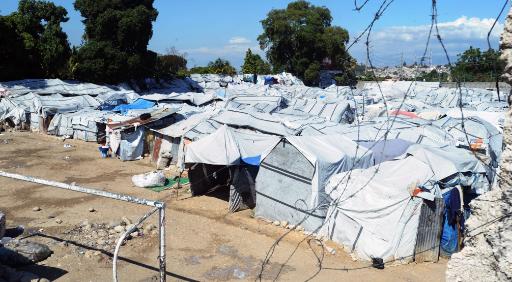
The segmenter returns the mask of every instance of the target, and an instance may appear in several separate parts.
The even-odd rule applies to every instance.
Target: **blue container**
[[[102,146],[98,147],[98,148],[101,154],[102,158],[107,158],[108,156],[109,147],[107,146]]]

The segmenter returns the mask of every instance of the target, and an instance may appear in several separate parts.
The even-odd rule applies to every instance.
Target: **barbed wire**
[[[374,25],[394,1],[383,0],[369,25],[354,40],[347,48],[347,52],[353,46],[360,41],[362,37],[366,34],[366,56],[371,68],[373,76],[386,110],[386,123],[388,123],[385,133],[378,138],[380,128],[377,132],[376,141],[363,155],[370,151],[375,144],[383,138],[385,142],[397,118],[396,114],[390,122],[389,110],[386,99],[375,73],[369,47],[371,34]],[[431,15],[431,24],[427,38],[424,51],[421,61],[423,63],[430,44],[432,34],[435,30],[435,35],[442,48],[447,60],[451,72],[453,68],[448,52],[439,32],[438,20],[437,1],[432,0]],[[337,205],[341,197],[341,196],[329,203],[322,202],[312,209],[308,210],[308,214],[293,228],[287,231],[274,242],[268,251],[262,263],[261,269],[257,279],[261,281],[265,266],[273,255],[278,244],[290,233],[309,218],[311,213],[315,212],[326,205]],[[465,128],[464,122],[463,105],[463,93],[460,81],[456,81],[459,95],[459,101],[458,105],[461,110],[461,126],[466,137],[466,141],[470,144],[469,135]],[[353,168],[346,172],[336,186],[343,182],[345,177],[347,178],[345,182],[345,189],[340,195],[343,195],[350,181],[350,177],[356,166],[363,158],[362,156],[354,163]],[[310,280],[320,273],[323,268],[324,253],[319,257],[310,245],[310,248],[317,259],[318,269],[308,280]],[[349,197],[346,200],[354,196],[365,188],[379,172],[380,162],[376,167],[373,174],[364,185]],[[411,82],[397,110],[401,110],[408,97],[412,87],[417,78],[416,73],[415,80]],[[298,247],[306,240],[312,237],[311,233],[297,244],[294,250],[282,265],[281,269],[291,258],[295,253]],[[509,0],[507,0],[496,19],[488,34],[489,49],[491,49],[489,38],[496,23],[503,12]],[[361,5],[357,5],[357,0],[355,0],[354,5],[357,11],[362,10],[369,0],[364,1]],[[360,138],[360,127],[359,118],[357,118],[357,137]],[[488,165],[473,151],[475,157],[482,163]],[[326,218],[320,229],[331,219]],[[277,280],[281,272],[280,270],[274,279]],[[385,150],[386,142],[384,144],[383,152]],[[342,269],[346,271],[351,269]],[[332,216],[333,212],[328,217]]]

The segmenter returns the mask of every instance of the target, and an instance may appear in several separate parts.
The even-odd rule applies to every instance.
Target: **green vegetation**
[[[165,55],[158,55],[155,68],[155,78],[160,79],[168,80],[177,77],[183,77],[187,75],[187,61],[184,54],[180,54],[175,48],[172,48],[167,51]]]
[[[85,26],[84,45],[77,50],[71,61],[71,72],[74,77],[80,80],[98,83],[116,83],[132,79],[139,80],[153,76],[157,60],[157,54],[146,49],[152,34],[152,22],[156,20],[158,13],[153,7],[153,0],[112,1],[108,0],[76,0],[74,6],[82,15]]]
[[[483,52],[478,48],[469,47],[469,49],[458,55],[458,59],[452,71],[453,78],[458,80],[461,82],[488,81],[495,81],[501,77],[505,64],[500,58],[500,52],[492,49]]]
[[[257,54],[253,54],[251,50],[252,49],[248,49],[245,56],[244,63],[242,67],[242,72],[246,74],[271,74],[271,65],[266,62]]]
[[[429,73],[423,72],[416,78],[417,81],[434,82],[447,82],[449,81],[449,77],[448,73],[443,72],[441,73],[434,69],[435,70],[430,71]]]
[[[231,65],[229,61],[219,58],[214,61],[210,62],[206,67],[194,67],[189,71],[190,73],[205,74],[210,74],[231,75],[235,75],[236,73],[236,69]]]
[[[318,85],[320,69],[327,69],[340,70],[347,74],[338,81],[346,85],[355,84],[356,80],[354,73],[355,61],[347,52],[345,46],[349,40],[349,35],[346,29],[331,25],[332,19],[329,9],[312,5],[305,1],[297,1],[289,4],[286,9],[274,9],[269,12],[266,19],[262,20],[263,32],[258,38],[261,49],[266,51],[267,57],[275,72],[287,71],[299,77],[308,85]]]
[[[67,12],[63,7],[57,6],[50,2],[31,0],[20,0],[18,6],[18,10],[7,16],[0,16],[0,80],[14,80],[28,78],[53,78],[66,76],[67,72],[67,65],[71,52],[67,39],[67,35],[62,31],[60,24],[64,22],[68,21]]]

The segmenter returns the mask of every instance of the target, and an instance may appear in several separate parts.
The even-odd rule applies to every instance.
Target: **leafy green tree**
[[[29,74],[27,73],[30,62],[26,54],[23,40],[17,32],[11,17],[2,16],[4,17],[0,17],[0,70],[0,81],[16,80],[24,77]]]
[[[234,75],[237,73],[235,68],[231,65],[229,61],[219,58],[214,61],[209,62],[207,66],[205,67],[197,66],[190,69],[190,73],[205,74],[209,74],[230,75]]]
[[[207,67],[209,68],[210,73],[216,74],[231,75],[235,75],[236,73],[236,69],[231,65],[229,61],[219,58],[214,61],[210,62]]]
[[[444,72],[441,72],[441,73],[434,69],[428,73],[424,72],[416,78],[417,81],[436,82],[447,82],[448,80],[448,74]]]
[[[245,56],[244,63],[242,67],[242,72],[248,74],[270,74],[271,72],[271,66],[261,58],[258,54],[254,54],[251,49],[248,49]]]
[[[0,67],[0,79],[18,79],[30,77],[34,78],[43,77],[65,77],[67,74],[67,65],[71,52],[67,39],[67,35],[62,31],[61,23],[68,21],[67,12],[63,7],[57,6],[51,2],[34,0],[20,0],[18,6],[18,10],[10,15],[4,16],[0,16],[0,58],[2,62],[2,67]]]
[[[175,48],[171,48],[167,50],[166,55],[159,55],[157,58],[155,73],[155,77],[158,79],[169,79],[181,76],[186,73],[187,69],[187,61],[184,54],[180,54]]]
[[[500,78],[505,65],[505,64],[500,58],[500,52],[492,49],[483,52],[478,48],[471,47],[458,56],[458,59],[452,71],[452,76],[462,82],[469,81],[495,81]]]
[[[187,69],[186,64],[187,66],[187,60],[183,56],[172,54],[166,55],[161,55],[157,57],[157,61],[156,65],[155,76],[160,79],[170,79],[177,76],[179,72]]]
[[[356,80],[354,72],[356,62],[348,53],[345,46],[349,40],[349,35],[346,29],[331,25],[332,19],[329,9],[312,5],[304,0],[289,3],[286,9],[274,9],[269,12],[266,19],[262,20],[263,32],[258,38],[261,49],[266,51],[267,58],[276,72],[285,71],[290,72],[302,79],[309,85],[316,84],[321,69],[341,70],[346,73],[347,81],[340,82],[352,85]]]
[[[76,79],[99,83],[116,83],[132,79],[141,80],[154,75],[155,67],[157,60],[157,54],[147,49],[148,42],[152,36],[152,22],[156,20],[158,13],[153,6],[153,0],[112,1],[108,0],[76,0],[74,5],[84,18],[85,30],[84,38],[85,44],[76,51],[76,56],[72,61],[72,72]]]
[[[207,74],[211,73],[209,67],[205,66],[196,66],[190,69],[190,73],[195,74]]]

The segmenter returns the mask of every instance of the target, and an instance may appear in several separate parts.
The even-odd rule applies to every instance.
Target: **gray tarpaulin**
[[[130,94],[131,93],[135,93],[130,89],[124,88],[119,86],[105,85],[98,85],[89,83],[74,81],[65,81],[58,79],[25,79],[27,80],[22,80],[6,82],[0,82],[0,88],[5,88],[9,93],[9,95],[17,96],[32,93],[40,95],[47,95],[60,94],[70,96],[75,96],[86,95],[95,96],[114,92]]]
[[[412,190],[416,187],[431,189],[431,193],[441,196],[434,188],[446,178],[458,175],[463,178],[463,173],[486,174],[486,167],[480,162],[468,151],[452,147],[436,148],[413,144],[400,159],[383,163],[367,169],[358,169],[351,172],[344,172],[332,177],[326,187],[326,192],[332,200],[325,222],[321,232],[336,242],[344,245],[363,259],[368,260],[376,256],[388,260],[405,258],[409,260],[413,255],[416,240],[421,200],[411,197]],[[481,185],[474,182],[464,185]]]
[[[215,165],[235,165],[240,164],[240,161],[249,158],[257,158],[258,160],[264,158],[277,143],[280,139],[279,137],[252,133],[239,133],[224,125],[213,133],[187,145],[185,157],[185,163],[201,163]]]
[[[361,259],[382,258],[387,261],[397,259],[412,257],[415,246],[422,199],[411,197],[411,189],[426,182],[433,177],[432,171],[428,165],[412,156],[402,160],[385,162],[377,166],[366,169],[357,169],[350,172],[344,172],[332,177],[326,187],[326,192],[332,201],[327,213],[325,221],[320,233],[341,244],[354,253]]]
[[[121,161],[128,161],[135,160],[141,157],[143,153],[144,143],[144,127],[138,127],[135,131],[129,132],[123,131],[121,134],[120,153],[119,153]]]
[[[296,136],[288,137],[277,144],[262,162],[256,180],[256,189],[257,193],[255,215],[274,220],[282,220],[287,221],[291,224],[299,224],[309,231],[317,231],[323,222],[329,201],[324,191],[325,184],[331,175],[354,168],[364,168],[374,165],[374,159],[372,153],[354,142],[340,135],[323,136]]]

